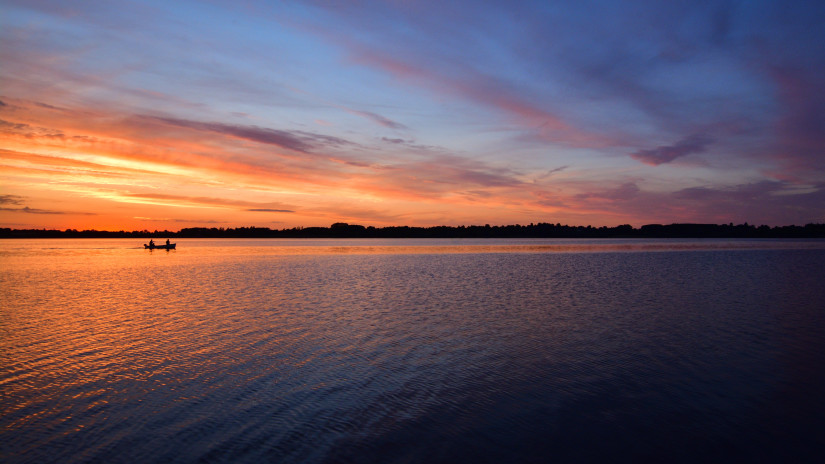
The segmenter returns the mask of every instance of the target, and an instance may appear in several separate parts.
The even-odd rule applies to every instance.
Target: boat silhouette
[[[176,243],[172,243],[168,244],[159,245],[151,244],[144,244],[144,248],[147,249],[165,249],[169,250],[171,249],[175,249],[176,245]]]

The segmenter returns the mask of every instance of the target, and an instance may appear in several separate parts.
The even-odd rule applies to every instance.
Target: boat
[[[166,249],[168,250],[175,249],[176,245],[176,243],[172,243],[168,244],[164,244],[160,245],[154,244],[144,244],[144,248],[147,249]]]

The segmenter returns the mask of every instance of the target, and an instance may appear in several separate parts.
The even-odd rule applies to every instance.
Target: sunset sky
[[[0,1],[0,227],[121,230],[251,226],[281,228],[347,222],[373,226],[547,223],[606,225],[686,222],[785,225],[825,221],[825,2],[695,1],[674,2],[404,1],[362,2]]]

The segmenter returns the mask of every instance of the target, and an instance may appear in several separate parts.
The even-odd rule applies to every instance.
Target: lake
[[[144,250],[140,239],[3,240],[0,255],[0,461],[7,463],[160,462],[320,463],[515,462],[711,461],[822,462],[825,442],[825,240],[248,240],[180,239],[177,250]]]

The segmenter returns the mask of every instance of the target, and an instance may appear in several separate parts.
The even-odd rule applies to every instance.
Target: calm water
[[[525,462],[706,461],[821,462],[825,446],[825,241],[452,240],[178,240],[178,251],[142,250],[142,240],[3,240],[0,255],[0,462],[23,462],[295,462]]]

